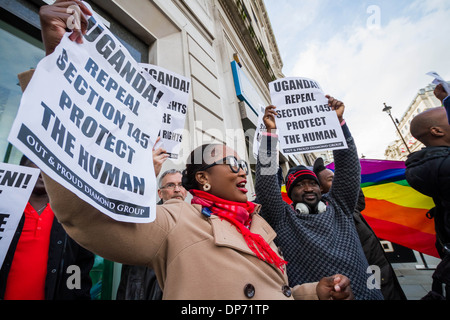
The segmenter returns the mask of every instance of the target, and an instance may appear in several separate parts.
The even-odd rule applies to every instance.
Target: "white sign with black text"
[[[323,150],[330,150],[343,149],[348,148],[336,114],[328,104],[328,100],[317,82],[307,78],[296,78],[292,77],[277,80],[269,83],[271,95],[272,104],[277,107],[276,111],[277,113],[276,122],[279,133],[280,151],[286,155],[293,154],[316,152]]]
[[[40,173],[40,169],[3,163],[0,163],[0,266],[2,265],[23,213]]]
[[[66,34],[54,52],[39,63],[32,79],[23,95],[18,113],[8,140],[26,155],[50,177],[105,214],[116,220],[127,222],[152,222],[155,217],[157,184],[152,159],[152,150],[160,130],[164,111],[172,100],[172,93],[153,78],[142,75],[140,66],[121,43],[100,21],[95,14],[88,19],[87,32],[81,45],[71,41]]]
[[[169,159],[178,159],[180,155],[181,144],[182,142],[186,116],[188,108],[189,95],[191,84],[190,79],[170,71],[161,67],[149,64],[141,64],[140,64],[146,74],[165,86],[173,93],[173,99],[164,111],[160,134],[161,139],[156,148],[161,146],[166,150],[169,155]]]

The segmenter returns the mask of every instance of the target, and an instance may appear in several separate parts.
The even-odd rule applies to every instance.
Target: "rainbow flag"
[[[282,185],[281,190],[282,197],[285,202],[289,204],[292,204],[292,202],[289,198],[287,194],[286,187],[285,185]]]
[[[434,257],[440,257],[435,247],[436,236],[434,226],[434,220],[426,218],[426,213],[435,206],[433,200],[410,187],[405,178],[405,165],[403,161],[396,161],[361,159],[361,187],[365,196],[366,207],[361,213],[378,237]],[[334,163],[326,167],[334,170]]]

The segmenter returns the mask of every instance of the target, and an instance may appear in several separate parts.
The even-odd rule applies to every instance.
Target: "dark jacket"
[[[406,164],[406,178],[411,187],[420,192],[432,198],[435,204],[434,208],[430,210],[429,215],[434,218],[436,234],[436,247],[442,260],[437,267],[433,275],[433,280],[432,289],[428,295],[422,299],[444,299],[444,293],[441,285],[445,284],[446,290],[446,298],[450,301],[450,147],[428,147],[409,155]]]
[[[154,270],[145,266],[140,266],[122,265],[121,278],[117,293],[116,300],[162,300],[162,291],[159,286]]]
[[[361,213],[365,208],[365,197],[361,189],[356,207],[353,216],[357,232],[365,255],[370,266],[371,265],[375,265],[379,267],[381,272],[381,290],[385,300],[407,300],[406,296],[403,291],[394,270],[391,265],[379,240],[370,226],[363,217]]]
[[[94,254],[78,245],[74,240],[69,237],[59,222],[54,218],[51,230],[50,237],[49,254],[47,266],[47,272],[45,284],[45,300],[67,300],[90,299],[91,279],[89,274],[94,262]],[[25,216],[22,217],[7,253],[2,267],[0,271],[0,299],[4,299],[8,274],[10,270],[14,255],[25,221]],[[71,272],[67,273],[67,268],[72,265],[80,266],[81,276],[81,289],[69,289],[67,286],[67,279],[75,273]]]

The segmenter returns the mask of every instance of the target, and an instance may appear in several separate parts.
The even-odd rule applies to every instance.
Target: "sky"
[[[345,117],[357,145],[359,154],[371,159],[385,159],[384,153],[389,144],[398,139],[394,124],[387,114],[382,111],[385,103],[392,107],[392,116],[401,119],[420,89],[424,88],[434,80],[425,74],[433,70],[450,82],[450,0],[264,0],[284,65],[283,74],[287,77],[305,77],[317,80],[325,92],[344,102],[346,106]]]

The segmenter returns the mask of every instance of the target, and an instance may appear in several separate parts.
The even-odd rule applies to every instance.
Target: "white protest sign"
[[[164,111],[160,134],[159,135],[161,138],[160,142],[162,147],[167,151],[170,159],[178,159],[182,142],[188,103],[191,84],[190,79],[155,65],[140,63],[141,66],[145,72],[145,74],[153,78],[160,83],[166,86],[173,94],[173,99]]]
[[[153,79],[146,79],[141,73],[141,68],[115,36],[94,15],[88,19],[87,31],[82,45],[69,41],[67,32],[54,53],[44,58],[39,64],[32,79],[23,95],[18,113],[8,140],[25,154],[50,177],[102,212],[114,219],[126,222],[151,222],[155,219],[157,185],[152,158],[152,148],[158,136],[161,124],[163,109],[171,100],[171,93]]]
[[[447,82],[437,73],[433,71],[432,72],[428,72],[427,75],[428,75],[435,78],[433,82],[432,83],[436,85],[442,84],[444,88],[448,95],[449,93],[450,95],[450,88]]]
[[[23,213],[40,173],[39,169],[22,166],[13,165],[4,163],[0,163],[0,266],[2,265]]]
[[[262,137],[262,133],[266,131],[266,127],[263,120],[265,112],[265,108],[261,103],[258,107],[259,114],[258,115],[258,121],[257,126],[255,132],[253,143],[253,154],[256,160],[257,158],[258,160],[259,149]]]
[[[348,148],[336,114],[328,104],[328,100],[317,82],[307,78],[284,78],[270,83],[269,84],[271,95],[272,104],[277,107],[277,116],[276,121],[279,132],[280,151],[285,154],[293,154],[313,152],[324,150],[330,150],[343,149]]]

